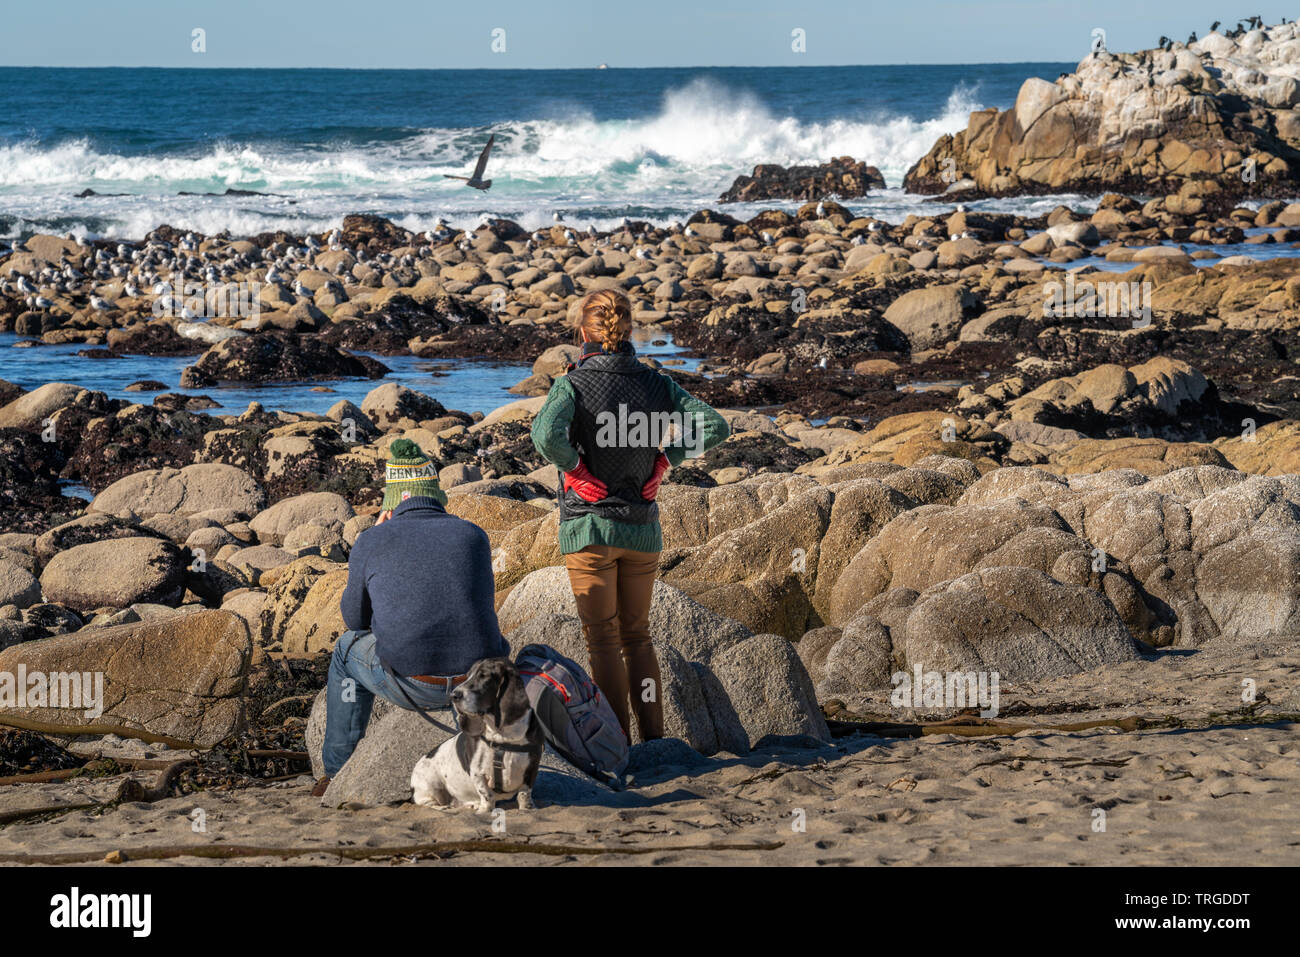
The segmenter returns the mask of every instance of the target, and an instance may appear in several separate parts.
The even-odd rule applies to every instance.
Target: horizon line
[[[1062,60],[1006,60],[999,61],[924,63],[905,62],[901,63],[787,64],[745,64],[638,66],[498,67],[293,66],[180,66],[146,65],[104,65],[82,66],[26,64],[0,64],[0,69],[88,70],[122,70],[139,69],[162,70],[259,70],[413,72],[435,72],[581,71],[693,69],[844,69],[870,67],[925,67],[1004,66],[1049,64],[1056,65],[1080,61]]]

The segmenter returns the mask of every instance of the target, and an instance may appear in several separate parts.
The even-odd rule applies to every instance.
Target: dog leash
[[[508,742],[487,742],[492,752],[492,787],[495,792],[504,794],[504,759],[506,753],[526,753],[533,754],[540,758],[545,746],[544,738],[535,743],[515,744]],[[410,705],[409,709],[417,713],[425,720],[437,728],[454,736],[460,733],[459,728],[450,728],[442,724],[431,716],[430,711],[418,706],[397,679],[396,675],[389,666],[381,661],[381,666],[394,685]],[[528,716],[529,730],[536,717],[530,709]],[[450,708],[455,712],[455,704],[448,704]]]
[[[416,704],[389,666],[385,663],[380,663],[392,683],[406,700],[409,705],[407,710],[411,710],[420,715],[423,719],[437,728],[454,736],[459,733],[459,728],[452,728],[442,724],[431,716],[430,711],[434,709],[425,709]],[[447,706],[454,711],[454,706],[450,702]]]
[[[459,729],[446,726],[430,716],[429,710],[424,709],[417,705],[406,690],[401,684],[399,678],[388,664],[380,658],[380,664],[393,686],[402,694],[410,707],[405,709],[414,711],[425,720],[440,730],[454,735],[459,733]],[[345,650],[342,663],[345,666],[355,644],[354,640]],[[454,711],[454,706],[449,702],[447,706]]]

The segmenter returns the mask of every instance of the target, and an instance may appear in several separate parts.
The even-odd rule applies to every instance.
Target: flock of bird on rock
[[[1238,21],[1235,28],[1224,33],[1227,38],[1236,39],[1253,29],[1261,29],[1263,25],[1262,16],[1256,15]],[[1158,46],[1162,50],[1168,50],[1174,42],[1165,36],[1160,36]],[[1194,30],[1186,41],[1188,45],[1197,42],[1198,38],[1197,34]],[[1214,21],[1208,32],[1212,33],[1218,30],[1223,21]],[[1293,22],[1285,17],[1281,19],[1281,25]]]

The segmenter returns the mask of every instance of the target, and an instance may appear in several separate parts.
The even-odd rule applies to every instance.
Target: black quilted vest
[[[667,421],[663,414],[673,411],[667,378],[638,361],[631,346],[626,344],[619,352],[590,355],[566,375],[575,395],[575,410],[568,437],[591,473],[605,483],[609,495],[597,503],[586,503],[572,491],[564,491],[562,473],[558,497],[561,522],[592,514],[630,524],[650,524],[658,519],[657,503],[643,499],[640,491],[653,472],[662,426],[652,427],[649,423]],[[644,423],[638,436],[635,424]]]

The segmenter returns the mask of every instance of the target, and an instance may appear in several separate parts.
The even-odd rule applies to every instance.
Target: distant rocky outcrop
[[[340,240],[351,247],[364,246],[374,249],[386,249],[407,244],[412,238],[411,232],[396,225],[384,218],[373,214],[354,214],[343,217]]]
[[[872,189],[884,189],[886,185],[883,175],[877,168],[848,157],[839,157],[818,166],[798,166],[784,167],[774,164],[758,164],[751,175],[738,177],[731,186],[720,198],[720,202],[750,202],[774,199],[820,200],[834,196],[842,199],[862,196]]]
[[[1075,70],[1054,80],[1026,79],[1012,109],[975,111],[966,130],[942,137],[906,174],[903,186],[910,192],[935,194],[957,187],[965,193],[993,196],[1074,192],[1176,193],[1188,183],[1204,184],[1206,194],[1230,197],[1294,194],[1300,175],[1300,85],[1295,77],[1300,61],[1300,29],[1293,23],[1249,31],[1233,39],[1214,31],[1198,42],[1133,53],[1093,52]]]
[[[389,371],[383,364],[367,356],[355,356],[319,340],[283,334],[265,334],[228,338],[213,346],[193,365],[184,369],[181,378],[182,388],[206,387],[225,381],[252,382],[293,381],[347,377],[380,378]]]

